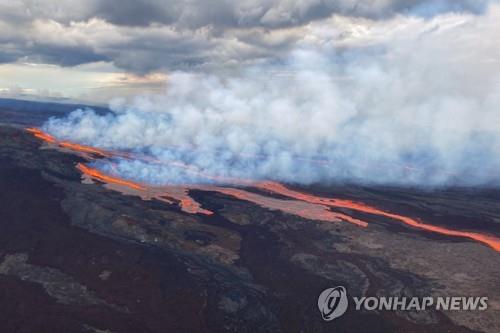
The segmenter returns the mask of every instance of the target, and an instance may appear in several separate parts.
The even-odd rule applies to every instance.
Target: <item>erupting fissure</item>
[[[27,128],[26,130],[31,133],[36,137],[50,144],[76,152],[87,154],[92,154],[101,157],[110,157],[115,155],[111,153],[104,150],[88,146],[78,144],[66,141],[60,141],[56,139],[52,136],[48,134],[37,128]]]
[[[154,186],[123,179],[118,176],[104,173],[81,163],[77,163],[77,168],[87,180],[96,180],[104,183],[111,189],[127,194],[137,195],[146,200],[155,199],[171,204],[177,203],[181,209],[188,213],[210,215],[214,213],[203,208],[200,204],[189,196],[189,190],[195,190],[216,192],[242,200],[251,202],[268,209],[280,211],[307,219],[332,222],[345,221],[361,227],[367,227],[369,223],[343,213],[337,212],[331,209],[347,209],[363,213],[380,216],[401,222],[414,228],[449,236],[468,238],[485,244],[497,251],[500,251],[500,238],[492,235],[487,235],[474,232],[453,230],[443,227],[427,224],[413,218],[393,213],[359,202],[318,196],[293,190],[279,183],[270,181],[264,182],[257,182],[241,179],[225,178],[205,174],[197,168],[179,161],[162,162],[147,156],[141,156],[137,158],[154,163],[164,163],[168,166],[182,168],[199,176],[216,182],[232,185],[232,187],[213,185],[202,185],[196,184],[182,185]],[[119,152],[111,152],[66,141],[61,141],[37,128],[28,128],[27,131],[52,146],[63,148],[81,154],[89,160],[110,157],[135,158],[131,154]],[[280,195],[289,199],[279,199],[238,188],[233,186],[246,186],[266,192]]]

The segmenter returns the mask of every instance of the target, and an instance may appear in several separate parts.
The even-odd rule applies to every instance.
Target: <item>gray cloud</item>
[[[375,0],[367,1],[333,0],[245,0],[238,1],[222,0],[207,1],[203,0],[188,1],[160,0],[93,0],[85,1],[67,0],[63,1],[47,0],[0,0],[0,62],[26,61],[51,63],[63,66],[70,66],[98,61],[109,61],[126,70],[141,73],[149,71],[219,67],[236,67],[266,60],[280,60],[299,43],[310,36],[304,31],[308,24],[320,24],[320,20],[336,15],[354,19],[387,20],[401,14],[428,18],[437,14],[450,11],[482,14],[490,2],[486,0]]]
[[[108,61],[111,59],[105,55],[96,53],[92,48],[87,47],[65,46],[58,46],[39,44],[35,44],[30,47],[29,51],[34,54],[28,59],[33,62],[48,63],[55,63],[64,66],[74,66],[92,62],[104,61]]]
[[[114,24],[132,26],[146,26],[155,23],[172,24],[175,20],[175,12],[173,9],[176,7],[174,3],[169,1],[148,1],[123,0],[119,1],[97,1],[94,6],[93,11],[93,15],[104,19]]]
[[[129,26],[145,26],[156,23],[194,28],[198,28],[209,25],[216,27],[263,27],[270,28],[296,26],[336,14],[353,17],[361,17],[375,19],[387,18],[398,13],[429,17],[441,13],[451,11],[466,11],[478,14],[484,12],[489,1],[485,0],[372,0],[364,1],[342,0],[242,0],[238,1],[224,0],[206,1],[202,0],[190,1],[164,0],[95,0],[83,1],[25,0],[26,13],[33,17],[54,19],[63,22],[68,22],[72,20],[87,20],[94,17],[102,18],[114,24]]]

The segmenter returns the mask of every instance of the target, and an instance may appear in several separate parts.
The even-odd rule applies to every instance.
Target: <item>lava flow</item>
[[[76,167],[84,174],[92,178],[103,182],[122,186],[139,191],[143,191],[147,188],[135,182],[125,180],[107,175],[95,169],[88,167],[81,163],[78,163]]]
[[[149,200],[154,198],[167,203],[170,204],[177,202],[182,210],[188,213],[196,214],[198,213],[208,215],[214,214],[212,212],[201,208],[201,205],[190,197],[188,193],[189,188],[182,186],[156,187],[125,180],[118,177],[108,175],[94,168],[89,167],[78,162],[77,169],[89,180],[93,179],[105,183],[110,189],[121,192],[120,193],[140,196],[143,200]]]
[[[55,144],[56,142],[55,138],[52,136],[44,132],[39,129],[35,128],[27,128],[26,131],[32,134],[37,138],[42,140],[48,143]]]
[[[213,186],[204,186],[191,186],[191,189],[216,192],[237,198],[237,199],[251,202],[268,209],[273,210],[278,210],[290,214],[302,217],[306,219],[326,221],[333,222],[337,222],[341,220],[363,227],[369,226],[366,222],[353,218],[344,214],[331,211],[328,207],[299,200],[286,200],[269,197],[237,188]]]
[[[281,184],[273,182],[264,182],[257,184],[257,187],[273,193],[279,194],[287,197],[312,203],[320,204],[335,208],[345,208],[365,213],[382,216],[401,221],[402,222],[415,228],[450,236],[462,237],[472,239],[486,244],[497,251],[500,251],[500,238],[490,235],[486,235],[478,233],[472,232],[453,230],[438,226],[423,223],[415,219],[405,216],[389,212],[367,205],[363,203],[354,201],[320,197],[292,190],[287,188]]]
[[[153,186],[141,184],[105,174],[98,170],[79,163],[76,168],[82,172],[85,177],[103,182],[111,189],[119,191],[125,194],[130,194],[137,195],[146,200],[154,198],[171,204],[177,202],[182,210],[189,213],[211,215],[213,212],[203,209],[199,203],[189,197],[189,190],[198,190],[210,192],[216,192],[254,203],[262,207],[272,210],[277,210],[308,219],[335,222],[342,220],[364,227],[368,226],[366,222],[351,217],[341,213],[332,212],[325,206],[297,200],[285,200],[272,198],[246,191],[241,189],[206,185],[172,186]]]
[[[473,232],[453,230],[438,226],[427,224],[406,216],[388,212],[363,203],[346,200],[320,197],[290,189],[279,183],[273,182],[254,182],[242,179],[225,178],[209,175],[201,171],[195,166],[189,165],[179,161],[160,161],[150,157],[118,152],[110,152],[95,148],[65,141],[59,141],[52,136],[36,128],[28,128],[27,131],[50,145],[67,149],[82,154],[90,160],[115,156],[133,159],[138,158],[153,163],[161,163],[168,167],[180,168],[204,178],[221,183],[239,186],[251,187],[270,193],[278,194],[289,199],[279,199],[233,187],[225,187],[213,185],[182,185],[154,186],[135,182],[110,175],[80,163],[76,167],[83,174],[86,180],[97,180],[104,183],[111,189],[127,194],[137,195],[146,200],[155,199],[171,204],[178,204],[182,210],[189,213],[210,215],[214,213],[202,208],[200,204],[189,196],[189,190],[211,191],[234,197],[240,200],[249,201],[267,209],[280,211],[307,219],[333,222],[344,221],[363,227],[367,227],[368,223],[343,213],[332,211],[331,208],[348,209],[364,213],[381,216],[401,222],[415,228],[444,235],[471,239],[485,244],[497,251],[500,251],[500,238],[493,236]]]
[[[65,148],[74,152],[85,154],[90,154],[95,155],[101,157],[111,157],[113,154],[104,150],[96,148],[90,146],[82,145],[74,143],[67,141],[60,141],[56,139],[52,136],[48,134],[37,128],[27,128],[26,131],[30,132],[36,137],[42,140],[51,145],[55,145],[61,148]]]

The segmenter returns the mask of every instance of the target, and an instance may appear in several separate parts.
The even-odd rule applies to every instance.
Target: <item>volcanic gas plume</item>
[[[242,179],[213,177],[200,172],[195,166],[191,166],[179,161],[174,161],[162,167],[180,168],[217,182],[219,184],[205,184],[168,185],[158,186],[124,179],[117,175],[108,174],[87,165],[79,163],[76,167],[82,174],[84,181],[94,180],[103,183],[109,188],[126,194],[139,196],[146,200],[156,199],[169,204],[176,204],[186,213],[212,215],[213,212],[202,208],[200,204],[189,196],[189,190],[195,190],[220,193],[237,199],[251,202],[267,209],[280,211],[307,219],[330,222],[348,222],[360,227],[369,227],[369,221],[364,221],[342,212],[334,211],[338,209],[347,209],[354,212],[358,212],[385,217],[393,221],[403,223],[411,227],[448,236],[467,238],[487,245],[496,251],[500,251],[500,238],[490,235],[473,232],[454,230],[439,226],[431,225],[410,217],[386,211],[361,202],[332,198],[327,198],[293,190],[280,183],[271,181],[262,182]],[[60,141],[39,129],[28,127],[28,131],[51,147],[68,150],[81,155],[91,163],[100,158],[115,158],[143,159],[146,157],[130,153],[106,151],[65,141]],[[277,194],[288,199],[277,198],[249,190],[253,188],[264,193]]]
[[[45,131],[62,139],[108,150],[128,150],[151,156],[158,161],[180,161],[212,176],[299,183],[305,184],[337,182],[428,187],[456,185],[467,186],[500,185],[500,112],[500,72],[497,22],[500,18],[500,6],[480,18],[469,16],[443,17],[427,24],[425,29],[403,39],[390,38],[373,47],[354,48],[344,52],[336,48],[298,47],[276,62],[240,68],[234,71],[169,71],[165,90],[156,94],[111,101],[109,114],[99,114],[89,109],[76,110],[66,117],[52,118],[42,126]],[[125,159],[117,162],[116,171],[123,177],[158,185],[197,182],[203,180],[178,168],[170,169],[148,161]],[[481,43],[463,36],[483,36]],[[110,172],[109,166],[99,164],[99,169]]]

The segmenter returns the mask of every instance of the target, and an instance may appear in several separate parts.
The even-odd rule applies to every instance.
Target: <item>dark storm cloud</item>
[[[72,46],[68,47],[64,46],[42,45],[33,45],[27,52],[34,54],[28,60],[32,62],[53,63],[63,66],[74,66],[94,62],[111,60],[110,58],[102,54],[98,54],[88,47],[82,47]]]
[[[100,1],[95,4],[94,10],[94,14],[96,17],[100,17],[114,24],[134,26],[144,26],[156,22],[165,24],[169,24],[173,22],[172,11],[168,9],[172,7],[168,2],[152,1],[120,0],[122,1]]]
[[[427,17],[448,11],[465,11],[478,14],[483,12],[488,4],[488,0],[388,0],[382,1],[370,0],[366,1],[338,0],[245,0],[238,1],[226,0],[216,0],[208,1],[204,0],[188,1],[166,0],[94,0],[89,2],[88,16],[100,17],[114,24],[132,26],[146,26],[153,23],[172,24],[185,27],[194,28],[210,25],[214,27],[261,27],[272,28],[296,26],[337,14],[354,17],[361,17],[375,19],[387,18],[398,13],[408,14]]]
[[[200,65],[207,61],[208,56],[207,53],[212,46],[201,42],[185,41],[173,41],[166,43],[153,39],[149,40],[144,39],[140,39],[131,44],[117,47],[110,52],[116,66],[129,69],[131,71],[139,73],[146,73],[162,67],[167,68],[186,69]]]
[[[336,14],[348,17],[381,20],[387,19],[397,14],[414,15],[427,18],[448,11],[465,11],[480,15],[490,2],[486,0],[379,0],[363,1],[341,0],[215,0],[211,1],[201,0],[182,1],[174,0],[64,0],[0,0],[0,62],[9,62],[25,59],[69,66],[98,61],[111,61],[121,68],[140,73],[161,69],[175,69],[208,65],[235,65],[267,58],[271,59],[290,50],[301,36],[300,32],[277,38],[272,33],[295,28]]]

